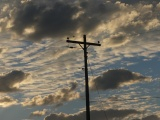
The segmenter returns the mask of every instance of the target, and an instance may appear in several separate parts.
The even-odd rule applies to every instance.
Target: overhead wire
[[[52,63],[45,64],[45,66],[43,66],[42,70],[46,65],[47,68],[48,65],[62,62],[63,62],[69,61],[74,58],[70,58],[68,59],[56,62],[52,62]],[[76,118],[73,116],[72,120],[78,120],[76,119],[80,120],[84,120],[84,118],[81,119],[80,117],[76,117]],[[68,48],[71,48],[74,49],[72,48],[77,49],[76,47],[72,47],[68,46]],[[72,51],[75,52],[77,51]],[[67,46],[66,45],[66,47],[67,47]],[[52,67],[53,67],[53,66],[52,65]],[[73,74],[74,74],[74,73],[73,72]],[[71,77],[71,76],[70,75],[70,77]],[[83,116],[82,115],[82,117],[83,117]]]
[[[148,97],[143,97],[137,98],[123,99],[116,99],[114,100],[114,99],[110,101],[130,101],[142,100],[146,100],[144,99],[149,100],[156,99],[160,99],[160,97],[158,96],[152,96]],[[91,70],[92,75],[93,77],[93,74],[92,69],[90,63],[89,65]],[[95,84],[96,89],[99,95],[100,95],[98,90],[97,89],[97,85]],[[94,102],[98,102],[96,101],[91,101]],[[107,102],[105,101],[100,101],[103,102]],[[89,60],[88,61],[89,63]],[[102,105],[103,105],[103,104],[102,103]]]
[[[74,58],[68,58],[66,59],[65,60],[63,59],[63,60],[56,61],[56,59],[51,59],[49,62],[48,61],[45,61],[46,63],[43,63],[43,66],[41,66],[41,68],[38,69],[39,72],[41,69],[44,69],[45,67],[50,66],[51,67],[51,64],[57,64],[57,63],[65,63],[65,62],[69,61]],[[75,50],[73,51],[74,53],[77,52]],[[54,61],[51,61],[51,60],[54,60]],[[57,65],[55,65],[57,67]],[[36,69],[35,71],[37,71]],[[75,49],[75,48],[74,48]],[[48,63],[47,62],[48,62]],[[53,67],[53,66],[52,67]]]
[[[82,48],[73,47],[68,44],[68,48],[72,49],[80,49],[81,51]],[[76,120],[77,120],[78,117],[78,120],[85,120],[85,116],[82,115],[81,118],[77,116]],[[76,72],[72,73],[75,74],[75,73]],[[75,50],[73,51],[76,52]],[[70,75],[70,77],[71,77],[71,76]]]
[[[38,69],[39,72],[40,70],[45,68],[46,67],[51,66],[51,64],[64,63],[67,61],[69,61],[74,58],[66,58],[68,59],[63,60],[65,59],[61,60],[60,60],[56,62],[56,59],[52,59],[49,61],[44,61],[46,62],[42,64],[44,65],[39,68]],[[72,52],[77,52],[75,51],[74,51]],[[57,67],[57,65],[54,66]],[[35,72],[37,71],[36,69]],[[59,41],[58,40],[58,42],[59,42]],[[57,43],[57,42],[56,41],[56,43]],[[66,47],[67,47],[67,46],[66,45]],[[53,60],[55,61],[52,61]],[[47,64],[47,62],[48,62],[48,63]],[[53,66],[52,65],[52,67],[53,67]]]
[[[158,97],[154,96],[151,96],[153,97],[144,97],[136,98],[124,99],[120,99],[110,100],[113,101],[130,101],[143,100],[147,99],[148,100],[156,99],[160,99],[160,97],[156,96]],[[97,101],[93,101],[91,102],[95,102]],[[107,101],[102,101],[105,102]]]
[[[108,120],[108,118],[105,112],[105,110],[101,110],[104,112],[106,120]],[[99,98],[100,100],[100,94],[98,90]],[[101,105],[101,109],[103,107],[104,109],[103,105]],[[91,72],[92,70],[90,65]],[[92,76],[93,76],[93,72],[92,72]]]
[[[100,104],[100,107],[103,109],[101,109],[103,112],[106,119],[107,120],[108,120],[108,118],[103,105],[102,101],[100,100],[101,98],[100,92],[98,90],[97,84],[95,84],[96,90],[98,94],[98,100]],[[88,59],[89,66],[92,76],[93,80],[94,78],[94,74],[89,61]]]
[[[113,100],[111,101],[127,101],[125,100],[129,101],[127,100],[131,101],[140,100],[148,99],[146,100],[153,99],[160,99],[160,97],[156,97],[158,96],[154,97],[144,97],[133,99],[135,98],[131,99],[121,99],[117,100],[119,99],[115,100],[117,99]],[[97,88],[98,88],[97,85],[98,84],[95,84],[96,90],[98,94],[98,99],[99,97],[98,101],[100,104],[104,113],[106,120],[108,120],[107,113],[106,115],[105,109],[104,111],[103,108],[104,109],[103,103],[101,102],[105,102],[107,101],[102,101],[100,100],[101,98],[100,94]],[[88,59],[89,66],[93,79],[94,79],[93,71],[91,67],[91,65]],[[98,102],[96,101],[91,101],[94,102]]]
[[[73,47],[68,45],[69,48],[74,49],[78,47]],[[84,120],[84,118],[81,119]],[[81,49],[83,48],[78,48]],[[84,117],[86,116],[81,116]]]
[[[74,120],[84,120],[85,116],[81,116],[82,117],[82,119],[79,117],[78,116],[76,118],[74,118],[74,115],[73,118]],[[68,48],[70,48],[70,49],[81,49],[82,48],[72,47],[72,46],[68,45]],[[70,59],[68,59],[66,61],[70,60]],[[71,75],[70,78],[72,79]],[[76,52],[76,51],[73,51],[73,52]],[[75,74],[75,72],[72,73]],[[72,58],[71,58],[72,59]],[[63,62],[64,62],[64,61]]]

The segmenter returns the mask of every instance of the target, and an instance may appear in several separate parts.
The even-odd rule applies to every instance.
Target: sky
[[[83,41],[83,35],[87,35],[87,41],[95,43],[101,42],[101,46],[88,46],[88,65],[89,79],[91,120],[160,120],[160,77],[159,73],[160,49],[160,12],[160,0],[0,0],[0,120],[85,120],[85,86],[84,63],[84,57],[82,48],[78,44],[66,43],[67,37],[71,40]]]

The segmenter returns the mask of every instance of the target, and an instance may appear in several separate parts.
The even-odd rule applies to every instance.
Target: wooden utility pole
[[[87,53],[87,49],[90,45],[95,46],[100,46],[102,45],[98,43],[100,42],[96,43],[91,43],[86,41],[86,35],[84,35],[83,38],[84,41],[83,42],[79,41],[68,40],[70,39],[68,38],[69,39],[65,42],[71,43],[75,43],[79,44],[84,51],[84,58],[85,72],[85,84],[86,98],[86,120],[90,120],[90,105],[89,94],[89,90],[88,75],[88,69],[87,56],[88,58]],[[82,45],[83,43],[83,47]]]

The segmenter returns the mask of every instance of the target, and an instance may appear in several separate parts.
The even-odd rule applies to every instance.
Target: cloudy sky
[[[96,43],[100,42],[102,46],[90,46],[88,49],[88,60],[89,80],[90,94],[91,120],[114,120],[118,119],[129,120],[160,120],[160,77],[159,73],[160,49],[160,0],[0,0],[0,120],[85,120],[85,97],[83,51],[79,45],[65,42],[68,36],[72,40],[83,41],[83,34],[87,35],[87,41]]]

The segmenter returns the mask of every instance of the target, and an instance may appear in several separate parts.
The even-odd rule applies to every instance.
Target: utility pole
[[[100,42],[96,43],[91,43],[86,41],[86,35],[84,35],[83,38],[83,42],[79,41],[68,40],[70,39],[68,38],[66,39],[69,39],[65,42],[71,43],[75,43],[79,44],[84,51],[84,58],[85,72],[85,85],[86,99],[86,120],[90,120],[90,105],[89,94],[89,90],[88,75],[88,69],[87,56],[88,58],[87,53],[87,49],[90,45],[95,46],[100,46],[102,45],[98,43]],[[82,45],[83,43],[83,47]]]

